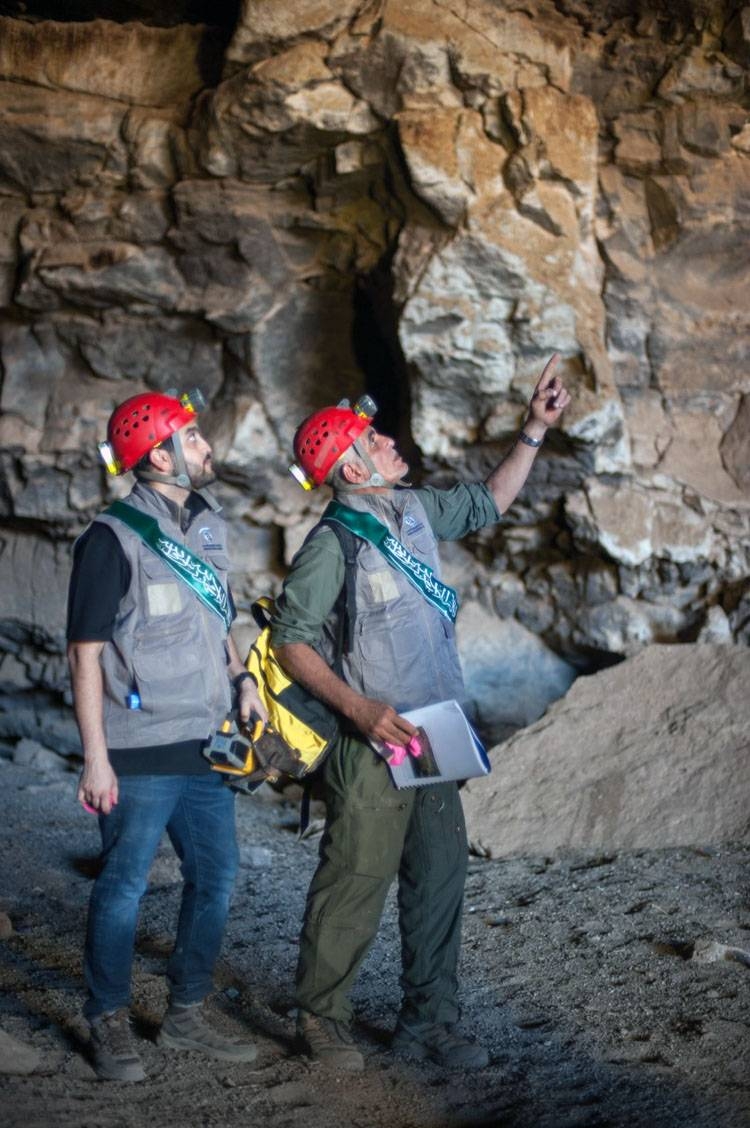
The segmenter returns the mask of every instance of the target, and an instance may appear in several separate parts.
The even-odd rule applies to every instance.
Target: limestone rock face
[[[532,632],[545,654],[587,669],[658,643],[718,637],[725,644],[750,642],[750,538],[748,397],[750,127],[747,122],[748,19],[717,1],[658,7],[479,0],[473,4],[245,1],[223,59],[217,28],[0,18],[0,477],[3,663],[10,685],[61,686],[65,589],[72,540],[94,513],[128,483],[106,481],[93,455],[113,405],[138,390],[201,387],[211,404],[204,423],[219,465],[218,491],[233,525],[240,632],[248,631],[247,599],[279,584],[285,567],[325,500],[302,493],[286,475],[294,426],[311,408],[368,390],[382,405],[380,421],[409,454],[415,482],[483,478],[512,443],[540,370],[553,350],[574,397],[558,432],[549,436],[522,494],[503,523],[445,551],[446,571],[463,598],[488,610],[489,622],[465,614],[466,634],[488,639],[484,667],[471,673],[488,699],[504,665],[499,654]],[[39,565],[47,586],[28,585],[28,568]]]
[[[637,656],[591,677],[579,678],[564,698],[551,706],[544,718],[492,751],[492,775],[468,782],[463,792],[469,837],[495,857],[526,853],[551,854],[563,849],[636,849],[744,839],[750,832],[748,805],[750,786],[750,653],[744,648],[701,644],[645,647]]]

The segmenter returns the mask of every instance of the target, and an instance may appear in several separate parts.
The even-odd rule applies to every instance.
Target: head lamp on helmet
[[[295,434],[293,443],[296,463],[289,467],[290,472],[304,489],[310,490],[322,484],[339,458],[356,443],[360,436],[370,425],[377,410],[375,403],[369,396],[363,396],[351,407],[348,400],[343,400],[335,407],[325,408],[310,415],[300,426]]]
[[[109,419],[107,430],[107,441],[98,444],[99,454],[110,474],[119,475],[131,470],[149,452],[196,418],[196,414],[205,407],[205,401],[199,389],[195,389],[179,397],[170,393],[142,393],[129,398],[116,408]]]

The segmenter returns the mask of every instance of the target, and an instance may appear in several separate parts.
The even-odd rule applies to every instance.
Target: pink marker
[[[404,746],[393,744],[389,742],[385,742],[387,748],[391,749],[391,755],[387,758],[387,762],[392,766],[396,767],[402,764],[407,754],[407,750]]]
[[[406,746],[396,745],[385,741],[386,745],[390,750],[392,754],[388,757],[387,762],[392,766],[397,767],[403,763],[408,753],[413,757],[417,758],[422,754],[422,750],[418,734],[414,734],[410,739]]]
[[[81,804],[85,811],[94,815],[99,815],[101,812],[82,799]],[[114,792],[110,792],[110,802],[113,807],[117,805],[117,801],[114,797]]]

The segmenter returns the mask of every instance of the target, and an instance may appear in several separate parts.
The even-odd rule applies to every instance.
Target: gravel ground
[[[601,855],[470,860],[461,972],[464,1025],[489,1047],[493,1061],[485,1071],[468,1074],[400,1063],[386,1047],[398,1004],[398,941],[393,899],[356,989],[357,1033],[368,1059],[365,1075],[339,1078],[293,1053],[292,985],[299,922],[316,855],[317,840],[296,841],[297,808],[288,796],[240,797],[238,809],[243,861],[211,1009],[221,1028],[258,1040],[258,1061],[237,1066],[206,1062],[195,1054],[161,1051],[153,1042],[165,1001],[164,969],[178,903],[179,871],[168,844],[158,854],[142,909],[135,970],[133,1012],[149,1080],[137,1086],[99,1083],[88,1063],[80,965],[85,910],[98,848],[97,823],[74,802],[75,774],[63,770],[43,776],[2,758],[0,765],[3,840],[0,963],[0,1106],[6,1127],[136,1128],[142,1125],[338,1128],[459,1128],[482,1125],[504,1128],[635,1128],[745,1128],[750,1125],[750,880],[750,844],[737,844]],[[33,1072],[18,1076],[20,1043],[38,1059]]]

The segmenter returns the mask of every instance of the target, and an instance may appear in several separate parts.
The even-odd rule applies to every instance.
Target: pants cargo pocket
[[[350,807],[346,814],[344,822],[345,846],[351,873],[383,879],[395,876],[399,868],[411,807],[405,800],[396,804],[364,806],[360,805]]]
[[[338,865],[346,872],[379,879],[394,878],[398,870],[414,802],[414,792],[399,792],[393,785],[386,765],[368,746],[359,740],[343,740],[337,756],[332,758],[326,769],[327,837]]]

